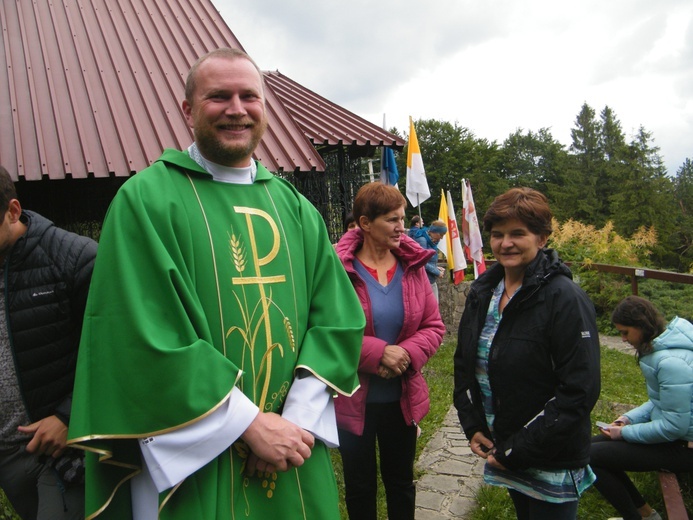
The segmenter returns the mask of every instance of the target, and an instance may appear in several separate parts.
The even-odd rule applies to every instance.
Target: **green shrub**
[[[554,229],[548,245],[558,251],[559,255],[564,261],[574,263],[572,269],[576,280],[591,298],[596,308],[600,330],[609,329],[611,311],[620,300],[632,293],[629,276],[598,272],[588,267],[592,264],[599,263],[621,266],[646,267],[651,249],[657,244],[657,237],[654,229],[641,228],[631,238],[623,238],[614,231],[613,223],[609,222],[601,229],[572,220],[563,223],[553,222]]]
[[[1,488],[0,491],[0,520],[21,520],[19,516],[15,512],[12,506]]]

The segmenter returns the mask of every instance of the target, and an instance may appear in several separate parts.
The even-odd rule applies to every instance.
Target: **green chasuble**
[[[104,223],[84,321],[69,434],[72,443],[87,450],[87,516],[120,520],[131,518],[130,479],[140,471],[140,451],[136,440],[175,430],[206,417],[225,400],[235,385],[263,411],[280,413],[297,368],[304,368],[337,392],[350,396],[358,386],[357,370],[365,321],[362,308],[329,239],[321,215],[293,186],[259,166],[253,185],[218,183],[183,151],[166,150],[158,161],[126,182],[113,200]],[[240,439],[217,458],[159,497],[161,519],[207,520],[244,519],[339,519],[337,490],[328,449],[319,440],[303,467],[248,478],[243,472],[248,448]]]

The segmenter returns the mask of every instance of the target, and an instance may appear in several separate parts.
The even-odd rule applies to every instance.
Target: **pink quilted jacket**
[[[404,271],[402,283],[405,320],[397,343],[410,354],[411,365],[402,377],[402,396],[400,402],[405,421],[409,424],[417,424],[430,410],[428,388],[421,370],[442,343],[445,327],[439,312],[439,307],[424,269],[425,264],[434,252],[422,249],[413,239],[403,235],[398,249],[393,251],[400,261]],[[366,325],[359,365],[360,388],[350,397],[339,395],[335,401],[338,427],[361,436],[364,426],[366,399],[370,374],[376,374],[387,343],[375,337],[370,299],[365,284],[357,274],[353,266],[354,255],[364,240],[360,229],[354,229],[345,234],[336,246],[336,250],[354,286],[365,313]]]

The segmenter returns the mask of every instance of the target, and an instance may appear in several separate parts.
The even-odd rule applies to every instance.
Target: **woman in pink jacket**
[[[354,202],[353,213],[359,228],[346,232],[337,245],[337,251],[360,299],[367,321],[359,367],[360,388],[350,397],[339,396],[336,401],[341,456],[343,461],[347,509],[351,520],[377,520],[376,496],[377,492],[376,442],[379,448],[381,476],[385,487],[389,519],[413,520],[415,509],[415,488],[413,472],[418,423],[429,411],[428,387],[420,371],[441,344],[445,328],[423,267],[434,252],[423,249],[406,235],[404,224],[406,201],[397,188],[379,183],[370,183],[359,189]]]

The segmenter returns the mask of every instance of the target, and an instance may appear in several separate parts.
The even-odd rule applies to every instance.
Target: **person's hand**
[[[604,434],[605,433],[613,440],[621,440],[622,438],[622,426],[617,426],[619,425],[611,424],[608,430],[604,430]]]
[[[618,440],[622,439],[622,435],[621,430],[623,426],[630,424],[630,420],[625,416],[622,415],[615,420],[610,424],[608,428],[604,429],[600,429],[600,433],[605,436],[613,440]]]
[[[441,278],[445,275],[446,269],[442,267],[438,267],[439,273],[440,273],[439,276]]]
[[[381,364],[397,375],[403,374],[409,366],[411,361],[408,352],[398,345],[387,345],[384,350],[384,352],[381,360]]]
[[[610,429],[613,425],[613,422],[612,425],[609,426],[609,428],[603,428],[599,427],[598,430],[600,434],[610,439],[611,437],[610,433]]]
[[[486,437],[481,431],[475,433],[470,441],[470,447],[473,453],[474,453],[482,458],[487,459],[491,451],[494,447],[494,444],[492,440]]]
[[[248,457],[246,464],[246,474],[250,475],[257,471],[286,471],[291,467],[301,466],[310,455],[315,442],[313,435],[275,413],[264,413],[260,412],[241,436],[248,445],[255,457]]]
[[[381,364],[378,368],[377,375],[385,379],[390,379],[396,377],[395,373],[393,371]]]
[[[247,459],[246,464],[245,474],[249,476],[253,476],[257,471],[262,472],[273,473],[277,471],[277,468],[271,464],[268,463],[259,458],[254,452],[250,452]]]
[[[29,453],[35,453],[39,455],[48,455],[57,458],[61,456],[67,445],[67,436],[68,428],[57,416],[52,415],[26,426],[19,426],[17,431],[34,436],[27,445],[26,450]]]
[[[497,469],[506,471],[506,468],[499,462],[498,462],[493,453],[489,453],[487,460],[487,463],[491,466]]]

